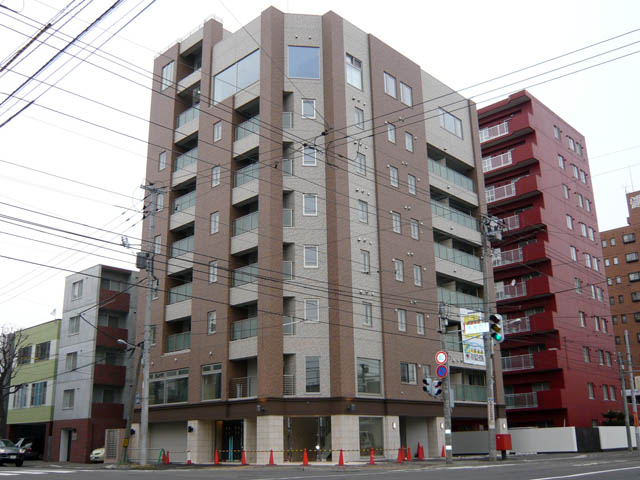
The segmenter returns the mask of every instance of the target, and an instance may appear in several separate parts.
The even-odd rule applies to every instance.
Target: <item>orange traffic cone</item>
[[[374,449],[372,448],[370,448],[370,455],[369,464],[371,465],[375,465],[374,454]]]
[[[338,466],[344,466],[343,450],[341,448],[340,451]]]
[[[305,447],[303,455],[303,464],[304,466],[308,466],[309,465],[307,449]]]
[[[411,462],[412,460],[411,450],[410,447],[407,447],[407,456],[406,458],[408,462]]]
[[[402,447],[400,447],[398,451],[397,462],[398,463],[402,463],[403,461],[404,456]]]
[[[442,446],[441,457],[446,457],[445,449],[445,445]]]
[[[170,453],[167,449],[166,456],[166,464],[170,464]]]
[[[218,451],[219,450],[215,449],[214,454],[214,463],[215,465],[219,465],[219,456]]]
[[[192,464],[191,458],[191,454],[190,451],[187,451],[187,464],[190,465]]]
[[[424,460],[424,451],[423,447],[419,442],[418,444],[418,460]]]
[[[242,448],[241,455],[241,464],[243,465],[247,465],[246,456],[245,450],[243,449]]]
[[[275,466],[273,454],[273,450],[270,450],[269,465],[273,466],[274,464]]]

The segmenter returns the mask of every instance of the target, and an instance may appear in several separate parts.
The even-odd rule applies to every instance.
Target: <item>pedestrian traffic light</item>
[[[489,330],[492,338],[498,343],[502,343],[504,340],[504,328],[503,319],[502,315],[498,314],[491,314],[489,317]]]
[[[432,384],[432,395],[435,397],[441,394],[442,390],[441,386],[442,384],[442,380],[435,380]]]

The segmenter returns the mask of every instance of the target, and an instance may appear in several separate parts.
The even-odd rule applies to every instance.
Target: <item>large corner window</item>
[[[299,78],[320,79],[319,47],[293,46],[288,46],[289,65],[288,76],[291,78]]]
[[[358,393],[381,394],[381,377],[380,360],[361,358],[357,358],[357,385]]]
[[[463,139],[462,127],[462,123],[460,119],[448,112],[441,108],[439,108],[440,126],[451,133]]]
[[[362,62],[358,59],[349,54],[346,54],[346,82],[351,85],[361,90],[362,90]]]
[[[161,89],[163,90],[167,88],[173,84],[174,78],[174,68],[175,64],[173,60],[171,62],[162,67],[161,76]]]
[[[260,70],[260,52],[257,50],[223,70],[214,76],[214,103],[218,103],[259,80]]]
[[[202,365],[202,400],[215,400],[221,398],[222,370],[222,366],[221,362],[216,364]]]
[[[150,405],[166,404],[184,402],[188,401],[188,392],[189,368],[155,373],[150,374],[149,393],[149,401]]]

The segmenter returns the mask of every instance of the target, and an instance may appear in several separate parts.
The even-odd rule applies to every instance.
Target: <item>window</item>
[[[622,240],[624,244],[631,243],[635,242],[635,234],[633,233],[628,233],[630,234],[625,234],[622,236]]]
[[[158,235],[154,237],[153,248],[153,253],[158,256],[161,252],[162,244],[162,235]]]
[[[615,339],[615,343],[616,345],[620,345],[621,343],[621,338],[618,336],[616,336]],[[638,335],[638,340],[640,344],[640,332]]]
[[[588,227],[588,236],[590,240],[595,241],[595,232],[593,228],[592,227]]]
[[[358,59],[349,54],[346,54],[346,79],[347,83],[361,90],[362,90],[362,62]]]
[[[639,302],[640,300],[640,292],[632,292],[631,294],[631,298],[632,302]],[[621,297],[622,297],[622,295],[618,296]]]
[[[82,297],[83,289],[83,280],[78,280],[80,281],[73,282],[72,285],[72,299],[77,299],[81,297]]]
[[[320,77],[319,68],[320,70],[319,47],[294,46],[288,46],[289,64],[288,76],[291,78],[300,78],[319,79]]]
[[[587,182],[587,173],[582,170],[580,170],[580,179],[585,185]]]
[[[616,284],[621,284],[622,282],[621,276],[616,276]]]
[[[363,129],[365,128],[364,121],[364,112],[361,108],[355,107],[355,126],[358,128]]]
[[[612,323],[613,325],[617,325],[618,324],[618,320],[617,316],[613,315],[615,316],[612,316]]]
[[[361,269],[362,273],[370,274],[370,252],[366,250],[360,250],[361,265]]]
[[[605,267],[609,267],[611,264],[610,260],[607,257],[605,260],[604,258]]]
[[[400,186],[399,185],[398,169],[396,167],[390,166],[389,168],[390,182],[391,186],[396,187]]]
[[[572,217],[568,214],[566,214],[566,221],[567,227],[571,230],[573,230],[573,221]]]
[[[582,292],[581,284],[581,280],[579,278],[575,277],[574,276],[574,281],[575,289],[576,293],[581,294]]]
[[[558,155],[557,157],[558,161],[558,164],[561,169],[565,169],[566,167],[566,161],[562,155]]]
[[[189,368],[183,369],[152,373],[149,378],[149,401],[150,405],[185,402],[188,400]]]
[[[410,174],[408,176],[408,190],[409,194],[416,195],[416,177]]]
[[[50,352],[50,341],[40,343],[36,345],[35,353],[35,357],[34,361],[36,362],[50,359],[49,358]]]
[[[222,121],[217,121],[213,126],[213,141],[216,142],[222,139]]]
[[[414,285],[420,287],[422,286],[422,270],[421,266],[417,265],[414,265],[413,268],[414,281]]]
[[[397,309],[397,326],[398,330],[402,332],[406,332],[406,310],[402,309]]]
[[[400,363],[401,371],[400,382],[407,384],[417,384],[417,365],[414,363],[410,363],[402,362]]]
[[[603,317],[600,318],[601,324],[601,330],[605,333],[607,333],[608,326],[607,323],[608,323],[606,319]]]
[[[610,305],[615,305],[615,297],[610,295],[609,300]]]
[[[606,401],[608,401],[608,386],[606,385],[602,385],[603,396],[603,400]]]
[[[577,166],[573,164],[571,164],[572,169],[573,177],[577,179],[578,177],[579,179],[579,173]]]
[[[581,234],[583,237],[587,237],[587,232],[586,225],[584,223],[580,223],[580,226]]]
[[[574,140],[570,137],[566,137],[568,138],[569,145],[569,149],[572,151],[575,151],[575,144]]]
[[[202,400],[216,400],[221,398],[222,374],[222,364],[220,363],[215,364],[203,365],[201,369],[202,379]]]
[[[604,365],[604,352],[602,349],[598,349],[598,355],[599,365]]]
[[[320,392],[320,357],[316,356],[309,356],[305,358],[305,393],[316,393]]]
[[[18,365],[22,365],[31,363],[32,350],[32,346],[26,346],[28,347],[23,347],[19,350],[18,355]]]
[[[394,262],[395,278],[398,281],[404,281],[404,275],[403,262],[402,260],[394,259],[393,262]]]
[[[561,138],[560,133],[560,128],[554,125],[554,137],[558,140],[562,139]]]
[[[68,334],[71,335],[79,333],[80,321],[80,316],[74,316],[69,319],[69,327]]]
[[[640,272],[633,272],[629,273],[629,281],[632,282],[640,281]]]
[[[636,252],[626,253],[625,258],[627,263],[630,263],[638,261],[638,253]]]
[[[586,363],[590,363],[590,356],[589,347],[583,346],[583,352],[584,362]]]
[[[303,155],[302,166],[316,166],[317,162],[316,161],[316,149],[311,146],[303,146]]]
[[[160,153],[159,155],[158,168],[160,172],[166,168],[166,161],[167,155],[165,151],[161,152]]]
[[[604,239],[600,242],[602,243],[602,247],[605,248],[607,247],[607,241],[608,240]]]
[[[594,393],[594,387],[593,383],[589,383],[591,382],[587,383],[588,391],[588,397],[589,399],[593,399],[595,398]]]
[[[426,334],[425,333],[425,320],[424,313],[416,313],[417,334],[422,335]]]
[[[396,87],[396,78],[386,72],[384,72],[384,92],[394,98],[397,98]]]
[[[46,381],[32,384],[31,393],[30,403],[31,407],[44,405],[46,402],[46,397],[47,383]]]
[[[413,136],[410,132],[405,132],[405,149],[410,152],[414,152],[413,140]]]
[[[362,175],[366,175],[366,157],[365,155],[361,153],[357,153],[356,155],[356,159],[357,173]]]
[[[369,327],[373,325],[373,313],[372,304],[368,302],[363,302],[364,316],[363,325],[365,326],[369,326]]]
[[[209,283],[213,283],[217,282],[217,261],[211,261],[210,263],[209,261],[208,279]]]
[[[412,105],[412,88],[402,82],[400,82],[400,99],[402,103],[406,105],[411,107]]]
[[[65,359],[65,371],[72,371],[76,369],[77,367],[77,359],[78,353],[76,352],[70,352],[72,353],[67,353]]]
[[[359,221],[364,223],[368,223],[368,205],[367,201],[359,200]]]
[[[595,287],[592,283],[589,287],[590,287],[590,296],[592,299],[596,299],[596,292]]]
[[[610,241],[610,245],[612,246],[616,246],[616,242],[615,238],[611,238]]]
[[[585,266],[588,268],[592,268],[591,256],[587,253],[584,253]]]
[[[395,143],[396,141],[396,134],[395,125],[389,122],[387,122],[387,133],[388,141]]]
[[[304,320],[310,322],[319,322],[319,299],[304,299]]]
[[[172,61],[162,67],[161,74],[161,90],[165,89],[172,85],[174,77],[174,62]]]
[[[591,212],[591,201],[589,199],[585,198],[585,206],[587,211],[590,212]]]
[[[618,303],[620,304],[624,303],[624,295],[618,295]],[[633,298],[632,299],[633,301]]]
[[[461,120],[450,113],[439,107],[440,126],[451,133],[461,138],[463,137],[462,130],[462,124]]]
[[[317,216],[317,194],[303,194],[303,216]]]
[[[162,211],[162,210],[164,206],[164,193],[160,193],[157,195],[156,210],[157,212]]]
[[[379,394],[381,393],[381,377],[380,360],[369,359],[365,358],[357,358],[356,372],[357,378],[357,389],[358,393]]]
[[[302,117],[312,119],[316,118],[316,103],[315,99],[302,99]]]
[[[213,167],[212,168],[211,174],[212,182],[212,187],[220,184],[220,166],[215,166]]]
[[[19,388],[13,395],[13,408],[27,408],[28,390],[28,384],[23,384],[19,386]]]
[[[411,238],[417,240],[419,240],[419,224],[418,220],[414,219],[410,219],[411,234]]]
[[[215,334],[217,330],[217,312],[215,311],[211,311],[207,313],[207,333],[210,334]]]
[[[68,389],[63,391],[63,409],[73,409],[74,407],[75,394],[75,390],[73,389]]]
[[[215,212],[210,215],[210,234],[214,234],[219,232],[219,212]]]
[[[152,299],[154,299],[154,300],[158,298],[159,280],[158,278],[152,280]]]
[[[569,199],[569,190],[568,186],[563,184],[562,186],[563,188],[563,194],[565,199]]]
[[[401,234],[401,216],[399,213],[395,212],[391,212],[392,226],[392,228],[393,232]]]
[[[606,354],[606,365],[610,367],[612,366],[612,359],[611,352],[607,351]]]
[[[580,207],[583,207],[584,203],[583,202],[583,196],[580,194],[577,195],[578,199],[578,203]]]
[[[576,148],[578,155],[582,156],[583,154],[583,148],[581,144],[577,142],[576,143]]]
[[[572,246],[570,246],[570,252],[571,258],[573,261],[577,261],[577,251],[576,247]]]
[[[616,401],[616,398],[615,389],[613,385],[610,385],[609,387],[610,393],[610,397],[611,401]]]
[[[582,327],[586,327],[586,317],[584,312],[580,311],[579,314],[580,326]]]
[[[157,333],[157,326],[155,325],[151,325],[150,328],[151,345],[156,345]]]
[[[318,260],[318,246],[314,245],[304,245],[304,268],[318,268],[319,265]]]

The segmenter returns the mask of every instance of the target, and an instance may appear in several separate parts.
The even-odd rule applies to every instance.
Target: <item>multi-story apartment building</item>
[[[66,278],[57,362],[53,424],[52,458],[61,461],[88,462],[90,451],[105,445],[105,429],[125,427],[124,417],[133,378],[132,355],[126,353],[120,340],[133,343],[135,339],[135,313],[137,305],[137,272],[103,265],[97,265]]]
[[[620,388],[614,356],[615,348],[609,312],[602,254],[584,137],[529,93],[523,90],[479,111],[480,136],[489,213],[502,219],[505,229],[502,240],[492,244],[497,310],[506,316],[507,336],[501,347],[507,414],[510,426],[592,426],[604,420],[600,413],[620,407]]]
[[[611,320],[615,336],[616,349],[623,354],[623,358],[626,364],[625,331],[628,331],[630,348],[633,364],[638,365],[640,361],[640,303],[640,287],[636,282],[640,281],[640,268],[638,263],[640,251],[638,244],[640,240],[640,190],[626,194],[628,211],[627,226],[617,228],[601,232],[600,236],[603,249],[604,263],[609,293],[608,299],[611,310]]]
[[[18,349],[16,367],[17,371],[11,382],[12,390],[22,386],[10,396],[7,415],[8,437],[16,442],[23,437],[29,442],[34,453],[46,460],[50,460],[50,452],[53,421],[57,352],[59,337],[60,320],[58,319],[21,330],[19,335],[21,339]]]
[[[440,455],[444,435],[442,402],[424,394],[421,380],[435,373],[434,355],[440,348],[438,303],[448,303],[451,378],[455,392],[454,429],[486,429],[485,365],[463,354],[459,307],[477,310],[482,306],[483,274],[481,266],[478,218],[485,210],[476,117],[475,106],[398,52],[331,12],[321,16],[286,14],[271,8],[233,34],[214,19],[155,59],[147,175],[154,186],[163,186],[155,217],[155,275],[159,278],[152,306],[150,448],[171,450],[171,460],[183,461],[188,450],[194,462],[210,462],[215,448],[223,458],[238,458],[243,447],[250,461],[266,462],[271,448],[277,462],[306,447],[313,458],[325,458],[332,449],[343,449],[346,460],[359,458],[375,447],[377,455],[397,456],[398,446],[423,444],[427,454]],[[501,382],[497,383],[498,427],[505,428]],[[143,335],[139,316],[138,341]]]

